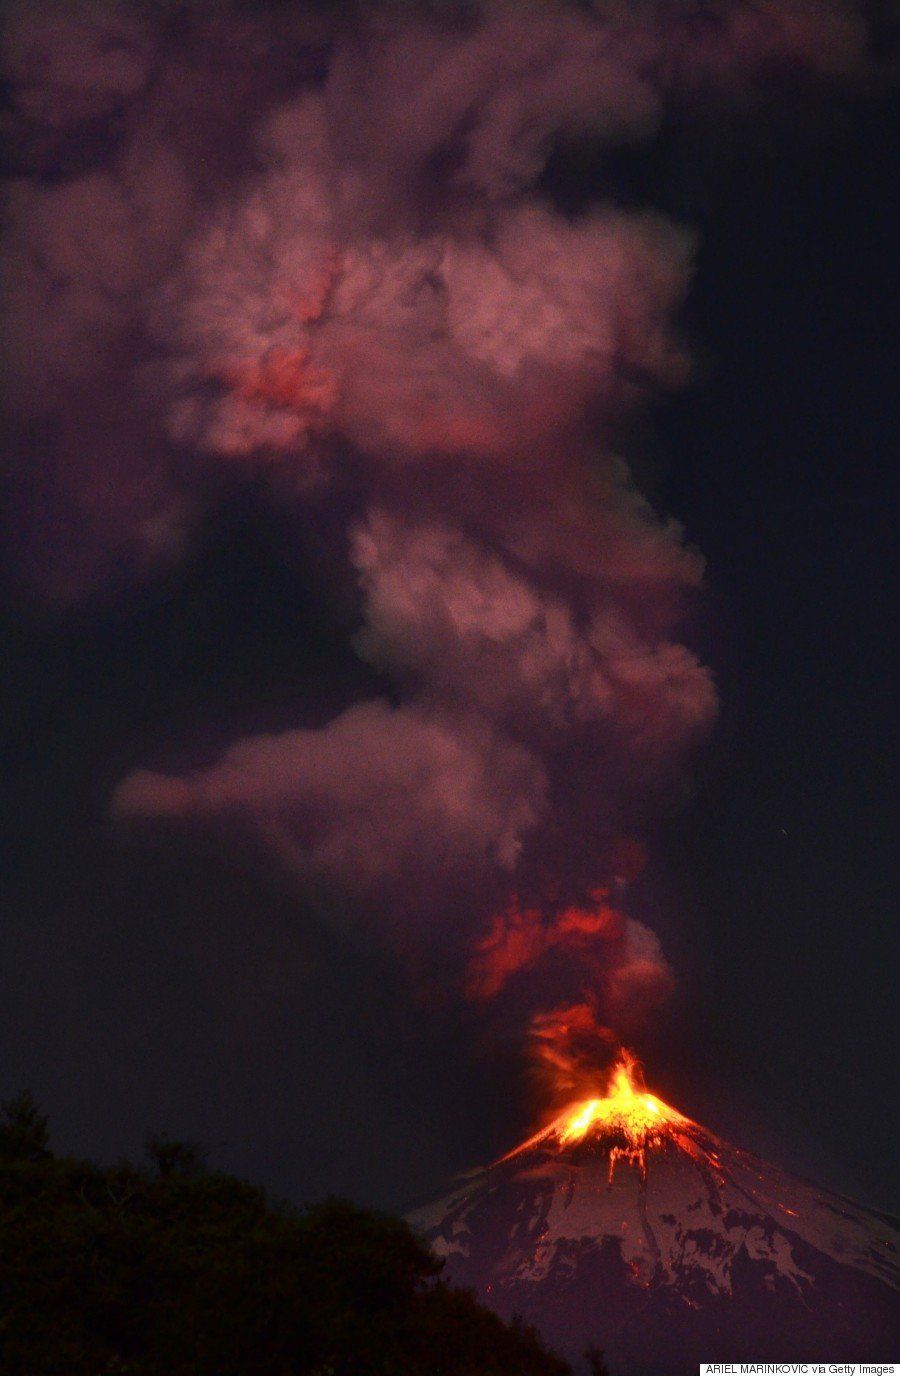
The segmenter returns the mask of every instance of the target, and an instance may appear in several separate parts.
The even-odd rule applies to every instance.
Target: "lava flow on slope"
[[[591,1343],[603,1347],[614,1376],[671,1376],[711,1360],[729,1361],[742,1352],[770,1361],[846,1360],[883,1360],[900,1336],[900,1228],[898,1221],[801,1179],[719,1138],[644,1088],[635,1061],[623,1053],[599,1093],[576,1100],[533,1136],[492,1165],[461,1177],[450,1191],[412,1211],[409,1219],[443,1259],[449,1280],[472,1288],[505,1318],[517,1313],[537,1327],[558,1349],[577,1360]]]

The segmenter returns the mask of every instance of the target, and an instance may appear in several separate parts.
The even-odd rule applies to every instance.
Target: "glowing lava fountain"
[[[573,1103],[543,1129],[502,1159],[508,1160],[540,1144],[557,1144],[560,1150],[586,1140],[605,1139],[609,1148],[609,1179],[611,1183],[617,1161],[623,1160],[638,1166],[642,1179],[646,1179],[648,1149],[659,1148],[675,1129],[693,1126],[690,1120],[646,1090],[639,1081],[637,1061],[624,1050],[609,1075],[605,1094]]]

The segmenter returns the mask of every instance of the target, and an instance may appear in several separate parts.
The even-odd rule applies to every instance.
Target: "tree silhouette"
[[[204,1169],[200,1150],[162,1135],[147,1143],[155,1170],[122,1163],[108,1168],[49,1154],[45,1118],[27,1095],[5,1106],[0,1140],[0,1372],[10,1376],[231,1376],[451,1376],[571,1376],[569,1365],[549,1353],[531,1328],[504,1322],[467,1293],[442,1282],[440,1262],[403,1222],[335,1199],[302,1211],[269,1202],[262,1191],[232,1176]]]
[[[0,1104],[0,1161],[41,1161],[49,1156],[49,1136],[46,1116],[39,1109],[30,1093],[24,1091]]]
[[[195,1176],[203,1172],[205,1168],[205,1151],[198,1143],[171,1138],[167,1132],[156,1134],[148,1134],[145,1146],[146,1153],[155,1166],[159,1175],[165,1177],[175,1174]]]

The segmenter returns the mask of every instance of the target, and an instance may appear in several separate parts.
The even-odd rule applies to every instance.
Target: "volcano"
[[[577,1362],[590,1344],[601,1347],[613,1376],[678,1376],[711,1361],[883,1361],[896,1354],[900,1325],[900,1221],[858,1205],[734,1147],[644,1090],[627,1058],[614,1069],[605,1094],[575,1103],[525,1143],[491,1166],[460,1177],[449,1192],[414,1209],[408,1219],[445,1261],[445,1277],[474,1291],[505,1318],[520,1314],[562,1353]]]

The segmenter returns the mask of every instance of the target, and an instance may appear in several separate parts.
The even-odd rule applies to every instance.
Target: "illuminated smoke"
[[[516,1],[424,13],[377,7],[353,18],[329,18],[298,7],[23,5],[7,13],[5,62],[17,174],[10,189],[5,242],[10,282],[4,313],[11,356],[3,402],[19,457],[11,480],[20,537],[20,575],[63,602],[145,578],[180,555],[223,470],[244,472],[304,520],[342,527],[360,601],[355,650],[392,680],[397,698],[357,704],[325,724],[236,740],[217,761],[170,776],[137,769],[120,782],[112,804],[118,818],[243,828],[302,879],[347,887],[403,930],[457,929],[461,984],[476,1003],[497,997],[549,959],[567,958],[575,993],[588,981],[603,1018],[618,1023],[659,1005],[673,981],[655,935],[628,913],[618,857],[660,798],[682,793],[692,754],[716,716],[711,674],[678,639],[686,605],[702,584],[702,557],[640,496],[608,437],[621,412],[688,380],[690,363],[674,322],[691,277],[692,234],[656,215],[603,205],[571,218],[555,211],[535,188],[555,141],[590,135],[611,147],[647,136],[670,101],[747,97],[798,65],[830,75],[853,67],[864,35],[847,7],[794,0],[699,5],[668,0],[574,6]]]

